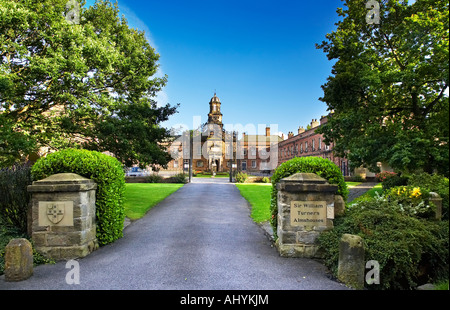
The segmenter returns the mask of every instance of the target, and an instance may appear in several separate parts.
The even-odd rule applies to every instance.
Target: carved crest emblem
[[[60,222],[63,218],[64,217],[65,205],[63,204],[51,204],[47,206],[47,216],[50,221],[54,224],[56,224]]]

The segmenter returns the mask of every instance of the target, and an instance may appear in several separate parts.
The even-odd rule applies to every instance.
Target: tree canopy
[[[143,32],[129,27],[126,18],[119,16],[118,5],[106,0],[97,0],[94,6],[85,9],[85,0],[78,6],[77,0],[1,0],[0,8],[0,165],[10,164],[19,158],[45,147],[54,150],[69,147],[76,147],[100,151],[109,151],[125,165],[139,164],[143,166],[148,164],[165,165],[171,158],[161,144],[169,135],[169,131],[159,125],[175,112],[178,106],[165,105],[159,107],[153,98],[167,84],[167,76],[157,77],[159,55],[150,45]]]
[[[324,95],[320,100],[326,103],[331,113],[327,124],[321,127],[318,131],[324,134],[326,143],[335,142],[335,153],[349,159],[353,168],[363,165],[377,172],[377,162],[385,162],[395,169],[401,171],[423,170],[428,172],[437,171],[448,176],[449,148],[449,100],[448,96],[449,76],[449,2],[442,0],[417,0],[413,2],[394,0],[375,1],[379,4],[379,23],[368,23],[373,12],[366,7],[366,1],[356,0],[343,0],[345,8],[338,8],[337,13],[343,18],[336,24],[337,29],[326,36],[326,40],[316,46],[327,54],[329,60],[335,61],[331,74],[323,86]]]

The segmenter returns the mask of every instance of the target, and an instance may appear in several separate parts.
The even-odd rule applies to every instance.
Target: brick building
[[[235,133],[225,131],[223,127],[220,99],[214,94],[209,103],[210,109],[208,116],[208,122],[199,130],[193,130],[192,135],[192,150],[190,150],[189,142],[189,138],[181,136],[182,135],[173,137],[173,141],[168,142],[170,145],[169,150],[173,159],[168,165],[167,169],[161,169],[160,172],[166,173],[170,173],[186,171],[190,156],[192,156],[192,167],[194,171],[209,172],[223,172],[228,171],[233,162],[229,159],[235,159],[238,141]]]
[[[318,128],[327,122],[327,116],[323,116],[320,120],[314,119],[312,121],[306,129],[299,127],[296,136],[293,132],[289,132],[287,139],[278,143],[278,164],[280,164],[295,157],[303,157],[312,156],[326,158],[335,163],[341,170],[344,176],[351,176],[347,159],[338,157],[333,154],[333,143],[327,146],[323,141],[323,135],[315,132]]]
[[[278,164],[277,155],[278,149],[278,145],[283,139],[277,135],[271,135],[270,127],[265,127],[265,135],[249,135],[244,132],[242,137],[239,141],[239,148],[241,149],[240,156],[238,159],[238,167],[239,171],[250,173],[261,173],[259,172],[268,173],[274,170]]]

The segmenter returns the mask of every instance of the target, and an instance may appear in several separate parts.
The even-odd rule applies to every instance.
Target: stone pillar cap
[[[329,184],[326,179],[322,178],[314,173],[298,173],[282,179],[277,184],[277,190],[281,190],[289,192],[335,192],[338,190],[338,186],[333,184]]]
[[[282,179],[281,178],[280,182],[295,182],[308,183],[319,184],[323,184],[327,183],[327,179],[322,178],[316,174],[312,173],[297,173]]]
[[[95,182],[90,179],[84,177],[74,173],[59,173],[38,181],[33,182],[33,184],[37,184],[41,185],[48,184],[52,184],[56,183],[61,184],[80,184]]]
[[[29,185],[27,189],[29,193],[30,192],[66,192],[81,191],[85,191],[97,188],[97,184],[92,180],[79,175],[74,173],[59,173],[38,181],[34,181],[33,185]]]

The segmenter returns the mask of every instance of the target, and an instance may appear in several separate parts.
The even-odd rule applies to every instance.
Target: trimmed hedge
[[[44,158],[39,159],[33,166],[31,171],[33,180],[41,180],[54,174],[63,173],[75,173],[87,178],[94,180],[97,184],[96,201],[96,212],[97,220],[96,235],[100,245],[105,245],[123,237],[123,225],[125,217],[123,201],[125,188],[125,175],[121,163],[116,159],[100,152],[75,149],[68,149],[50,154]]]
[[[346,202],[349,192],[349,191],[345,182],[344,177],[338,166],[332,162],[330,160],[318,157],[297,157],[282,163],[274,172],[272,176],[272,184],[271,209],[271,223],[274,233],[274,238],[277,239],[277,215],[278,211],[277,204],[277,192],[276,185],[281,179],[297,173],[314,173],[327,180],[330,184],[334,184],[338,185],[338,190],[336,194],[341,195]]]

